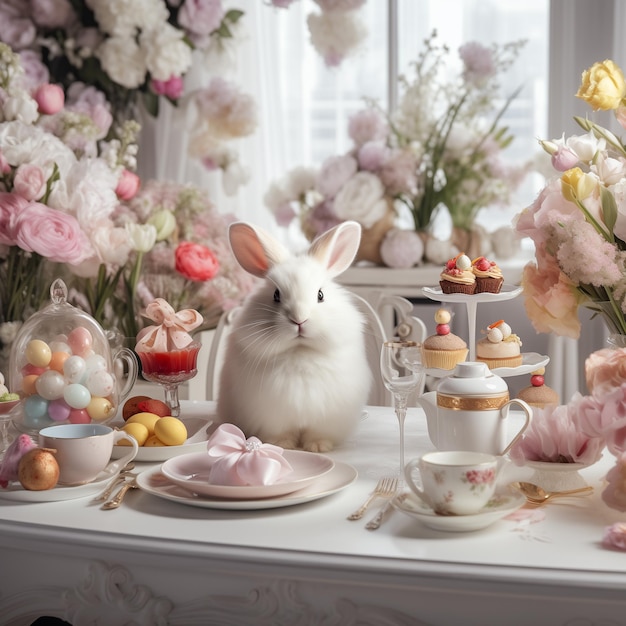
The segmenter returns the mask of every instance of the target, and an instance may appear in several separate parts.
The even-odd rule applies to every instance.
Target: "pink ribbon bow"
[[[256,437],[246,438],[244,434],[236,425],[226,423],[219,426],[208,440],[207,447],[209,456],[215,459],[211,467],[209,478],[210,484],[229,485],[271,485],[294,470],[284,457],[282,448],[271,444],[263,443]]]
[[[200,325],[203,321],[203,317],[196,311],[192,309],[186,309],[176,312],[163,298],[158,298],[146,307],[145,316],[159,324],[150,326],[144,329],[138,337],[136,352],[166,352],[177,349],[179,350],[190,344],[193,340],[189,332]]]

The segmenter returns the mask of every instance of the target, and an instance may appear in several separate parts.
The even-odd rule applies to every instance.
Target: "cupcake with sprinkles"
[[[475,293],[476,287],[476,277],[472,269],[472,263],[469,257],[463,253],[461,253],[448,261],[440,275],[439,284],[444,294],[465,294],[470,295]]]

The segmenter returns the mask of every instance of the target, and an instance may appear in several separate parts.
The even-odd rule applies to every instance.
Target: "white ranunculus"
[[[91,235],[91,242],[96,253],[93,257],[76,266],[77,265],[70,266],[71,271],[76,275],[82,277],[96,277],[98,274],[99,266],[103,263],[118,266],[125,265],[131,252],[134,248],[129,233],[126,228],[116,227],[112,226],[112,223],[103,223]]]
[[[138,87],[144,82],[147,69],[143,52],[132,38],[114,36],[104,41],[95,53],[100,61],[104,70],[112,80],[129,89],[134,89]]]
[[[573,152],[577,155],[580,160],[586,163],[591,163],[596,153],[604,151],[606,148],[606,143],[605,139],[596,137],[592,131],[590,131],[584,135],[569,137],[564,144]]]
[[[385,215],[387,208],[387,202],[384,196],[384,187],[379,178],[371,173],[362,171],[354,175],[342,188],[337,194],[334,201],[334,207],[337,217],[342,220],[354,220],[362,224],[366,228],[370,228]]]
[[[164,24],[157,29],[142,32],[139,39],[141,48],[145,56],[146,67],[155,80],[167,81],[173,76],[181,76],[190,68],[192,60],[191,48],[185,43],[182,32],[169,24]]]

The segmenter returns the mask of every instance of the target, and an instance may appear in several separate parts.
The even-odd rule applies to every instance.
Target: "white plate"
[[[237,486],[213,484],[209,483],[209,477],[212,460],[206,452],[195,453],[179,456],[171,459],[162,464],[161,471],[170,481],[194,493],[204,496],[229,499],[256,499],[280,496],[304,488],[333,469],[334,461],[328,457],[320,454],[296,450],[285,450],[283,456],[290,464],[294,471],[280,480],[270,485],[251,485]]]
[[[40,491],[32,491],[24,489],[19,483],[12,483],[6,488],[0,487],[0,499],[21,502],[52,502],[76,499],[92,496],[104,491],[108,483],[116,478],[117,473],[112,474],[103,470],[92,482],[83,485],[67,486],[58,486],[52,489]]]
[[[335,462],[334,467],[327,473],[305,488],[279,497],[256,500],[224,500],[208,498],[196,495],[170,482],[161,472],[160,467],[142,472],[137,478],[137,484],[143,491],[161,498],[182,504],[201,508],[231,510],[246,510],[269,509],[291,506],[312,501],[329,496],[347,487],[355,481],[358,474],[355,468],[342,462]]]
[[[522,494],[508,491],[503,491],[496,494],[478,513],[471,515],[440,515],[434,512],[430,507],[411,492],[404,492],[392,500],[393,507],[420,522],[432,529],[450,532],[464,532],[473,531],[485,528],[523,506],[527,499]]]
[[[489,293],[465,294],[444,294],[440,287],[422,287],[423,294],[430,299],[442,302],[459,303],[465,303],[469,301],[480,302],[492,302],[503,301],[515,298],[522,292],[522,287],[504,284],[499,294]]]
[[[139,447],[137,455],[134,460],[136,462],[162,462],[177,456],[204,450],[209,436],[207,429],[214,423],[209,419],[198,417],[180,417],[181,420],[187,428],[188,438],[184,444],[177,446],[143,447]],[[114,446],[112,454],[112,459],[117,459],[123,456],[128,450],[128,446]],[[123,424],[118,423],[110,425],[121,427]]]

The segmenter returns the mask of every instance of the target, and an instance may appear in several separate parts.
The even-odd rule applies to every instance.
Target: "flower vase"
[[[568,463],[527,461],[526,465],[535,471],[530,481],[548,491],[564,491],[584,487],[588,484],[579,471],[589,466],[582,463]]]
[[[391,200],[388,204],[388,209],[384,216],[371,227],[362,229],[360,246],[356,256],[355,261],[368,261],[378,265],[384,265],[380,252],[381,243],[389,230],[394,227],[394,223],[396,215]]]

